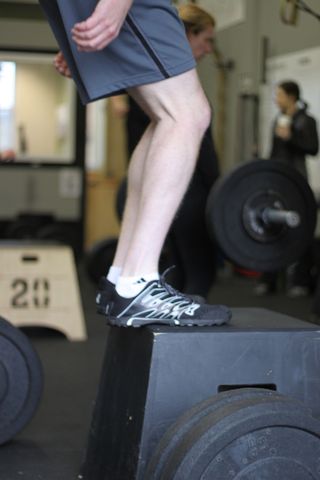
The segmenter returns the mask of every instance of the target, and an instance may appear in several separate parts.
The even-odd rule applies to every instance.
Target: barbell
[[[220,247],[226,257],[239,266],[261,272],[275,271],[284,268],[299,259],[311,243],[314,235],[317,217],[317,204],[312,191],[306,179],[293,167],[274,160],[253,160],[240,165],[218,180],[209,193],[205,214],[209,235]],[[95,283],[108,269],[115,253],[117,239],[113,238],[101,241],[94,245],[86,254],[86,267],[89,275]],[[116,209],[119,220],[121,219],[125,203],[127,182],[125,178],[119,188],[116,200]]]
[[[311,243],[314,235],[317,217],[317,204],[312,191],[306,179],[294,168],[281,162],[273,160],[253,160],[239,166],[217,181],[209,194],[206,211],[206,216],[209,234],[217,242],[227,258],[238,265],[261,272],[275,271],[287,266],[299,259]]]

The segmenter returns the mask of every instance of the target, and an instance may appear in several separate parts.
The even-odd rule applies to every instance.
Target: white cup
[[[291,117],[288,115],[282,114],[278,116],[277,122],[277,126],[282,127],[289,127],[291,124]]]

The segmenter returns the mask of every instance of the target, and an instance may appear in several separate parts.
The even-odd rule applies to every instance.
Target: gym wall
[[[48,112],[54,112],[57,102],[55,96],[56,90],[57,76],[52,75],[52,65],[46,65],[42,66],[38,65],[36,75],[33,64],[30,69],[29,64],[23,64],[17,69],[16,90],[16,125],[28,125],[28,130],[26,133],[28,141],[28,154],[31,156],[38,156],[42,155],[49,156],[53,156],[58,154],[58,146],[57,137],[50,133],[55,130],[56,119],[54,115],[48,115]],[[36,99],[39,105],[45,104],[49,108],[43,109],[35,109],[33,103]],[[38,133],[40,131],[44,134],[40,136]]]
[[[297,26],[289,26],[282,23],[280,19],[280,0],[243,0],[245,7],[245,20],[218,30],[217,44],[226,61],[234,60],[234,68],[227,71],[224,141],[225,148],[224,154],[220,161],[222,171],[227,171],[239,162],[239,95],[246,93],[258,94],[260,85],[263,79],[264,52],[262,46],[263,39],[267,38],[268,57],[276,56],[311,48],[319,45],[319,22],[308,14],[301,12]],[[36,1],[20,2],[0,0],[0,47],[35,48],[56,48],[56,42],[38,6]],[[219,93],[217,89],[217,83],[218,71],[211,57],[200,63],[199,72],[205,89],[213,106],[217,106]],[[115,156],[115,162],[110,156],[111,145],[107,145],[109,167],[119,164],[119,154]],[[308,0],[309,6],[317,11],[319,0]],[[211,0],[198,0],[199,4],[207,8],[211,5]]]
[[[35,5],[23,4],[23,2],[7,1],[0,0],[0,45],[3,49],[4,47],[37,48],[40,46],[44,49],[56,48],[56,42],[53,35],[46,22],[38,3]]]
[[[242,93],[258,93],[258,88],[263,72],[263,61],[262,40],[265,36],[268,40],[268,56],[275,56],[297,51],[319,45],[319,24],[316,19],[301,11],[297,27],[282,24],[280,17],[280,0],[245,0],[245,21],[223,29],[219,31],[217,40],[220,49],[226,59],[231,59],[235,61],[235,68],[228,73],[225,136],[229,139],[225,144],[225,153],[221,163],[222,170],[228,170],[237,163],[237,120],[238,96]],[[54,37],[34,2],[24,5],[13,0],[4,2],[0,0],[0,47],[11,46],[35,48],[41,45],[45,48],[54,48],[56,45]],[[216,85],[217,71],[214,67],[212,59],[205,59],[200,66],[199,70],[205,89],[213,105],[217,104],[217,92]],[[316,10],[319,5],[318,0],[309,0],[308,5]],[[208,7],[209,1],[199,0],[199,4]],[[37,20],[31,20],[32,14]],[[29,17],[28,21],[22,20]]]
[[[246,20],[219,31],[217,37],[217,43],[225,58],[234,60],[235,64],[234,68],[227,73],[227,93],[225,134],[229,140],[225,144],[225,154],[221,164],[222,171],[226,171],[239,162],[237,157],[238,143],[237,135],[238,101],[239,95],[245,93],[253,93],[258,94],[263,75],[263,38],[267,37],[268,57],[272,57],[319,46],[319,22],[305,12],[300,13],[297,27],[283,24],[280,18],[280,0],[246,0]],[[213,67],[212,59],[205,59],[200,66],[199,71],[206,91],[214,106],[218,101],[216,87],[217,69]],[[319,0],[308,0],[308,5],[315,10],[319,11]]]

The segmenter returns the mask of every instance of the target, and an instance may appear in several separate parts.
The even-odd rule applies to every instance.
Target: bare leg
[[[115,257],[112,265],[122,269],[126,259],[127,251],[129,250],[133,233],[137,219],[137,216],[139,208],[142,185],[144,166],[152,139],[154,131],[154,124],[151,122],[133,153],[129,166],[128,175],[127,196],[119,240]]]
[[[210,120],[210,110],[195,70],[154,84],[133,88],[129,92],[151,117],[152,123],[135,151],[129,173],[128,197],[124,219],[114,264],[122,268],[123,275],[127,277],[146,274],[157,271],[159,258],[163,244],[171,223],[186,190],[194,169],[201,140]]]
[[[124,220],[115,260],[119,262],[118,267],[123,270],[116,283],[116,287],[111,287],[107,280],[101,284],[96,300],[98,312],[106,316],[109,324],[116,326],[138,327],[154,323],[173,326],[205,326],[220,325],[229,321],[232,314],[227,307],[216,305],[212,306],[199,304],[191,298],[181,295],[164,282],[158,280],[158,263],[162,247],[171,223],[186,190],[195,166],[201,140],[210,120],[210,110],[195,71],[191,71],[185,74],[162,82],[133,89],[129,92],[140,104],[151,118],[152,123],[134,154],[134,161],[129,173],[129,191]]]

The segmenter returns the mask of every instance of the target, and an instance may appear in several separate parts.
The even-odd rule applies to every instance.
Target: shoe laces
[[[195,302],[188,295],[184,294],[177,290],[166,282],[165,278],[169,273],[172,270],[177,267],[174,265],[169,267],[161,274],[159,279],[159,283],[163,289],[165,289],[168,294],[174,296],[181,298],[186,302],[189,304],[191,304]]]

